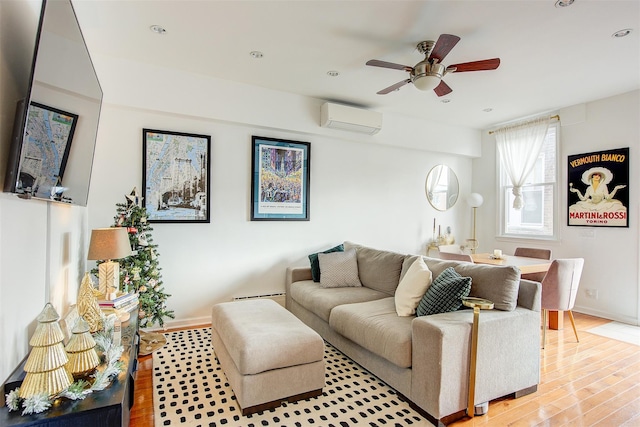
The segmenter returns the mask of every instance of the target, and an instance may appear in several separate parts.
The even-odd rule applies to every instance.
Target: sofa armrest
[[[286,286],[287,286],[294,282],[306,280],[312,280],[311,269],[310,267],[288,267],[286,275]]]
[[[300,281],[308,280],[312,280],[311,267],[289,267],[286,272],[285,291],[285,306],[288,310],[292,305],[291,293],[290,289],[292,283]]]
[[[524,279],[521,279],[519,289],[518,296],[517,305],[537,312],[541,312],[541,283]]]
[[[411,399],[435,418],[440,419],[465,409],[467,405],[469,374],[471,332],[473,321],[473,310],[460,310],[455,312],[418,317],[412,323],[412,386]],[[514,311],[482,310],[479,317],[479,328],[476,385],[476,404],[492,400],[539,384],[540,346],[540,312],[518,307]]]

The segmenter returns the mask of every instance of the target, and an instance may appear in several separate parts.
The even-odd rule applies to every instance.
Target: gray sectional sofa
[[[309,267],[288,268],[286,283],[286,308],[342,352],[394,388],[434,423],[443,425],[465,416],[468,396],[470,347],[473,311],[468,309],[424,316],[400,316],[396,313],[394,295],[399,282],[419,255],[405,255],[344,242],[345,250],[356,249],[358,274],[362,286],[325,288],[313,281]],[[489,299],[495,303],[495,309],[482,311],[480,315],[475,402],[476,406],[504,396],[519,397],[536,391],[539,382],[540,352],[540,310],[541,288],[539,283],[520,279],[517,268],[480,265],[422,257],[434,278],[451,265],[460,275],[472,278],[471,296]]]

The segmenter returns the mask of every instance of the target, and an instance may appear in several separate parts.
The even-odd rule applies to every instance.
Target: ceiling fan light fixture
[[[555,4],[555,6],[559,8],[563,7],[567,7],[573,4],[574,2],[574,0],[557,0]]]
[[[149,27],[150,30],[155,33],[159,35],[163,35],[167,33],[167,32],[165,28],[159,25],[155,25],[155,24]]]
[[[433,90],[440,84],[441,78],[436,75],[430,75],[424,74],[426,75],[419,75],[414,77],[413,82],[414,86],[420,90],[425,91]]]
[[[620,38],[628,36],[633,30],[629,28],[627,29],[620,30],[612,34],[612,37],[616,38]]]

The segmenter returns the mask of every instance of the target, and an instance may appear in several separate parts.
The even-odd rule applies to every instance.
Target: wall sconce
[[[92,231],[87,260],[105,260],[99,266],[99,287],[100,291],[105,293],[106,300],[112,300],[116,298],[119,287],[119,263],[111,260],[123,258],[132,255],[127,229],[124,227],[115,227],[111,228],[92,229]]]
[[[471,248],[471,253],[475,253],[475,251],[478,247],[479,243],[476,237],[476,212],[477,208],[483,204],[483,197],[478,193],[472,193],[467,196],[466,200],[468,205],[472,207],[473,215],[472,238],[467,240],[467,246]]]

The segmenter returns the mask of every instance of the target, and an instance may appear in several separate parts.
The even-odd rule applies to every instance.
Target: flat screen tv
[[[18,102],[4,185],[4,192],[17,193],[20,197],[53,200],[85,206],[87,202],[95,146],[103,94],[74,10],[70,0],[43,0],[37,33],[28,91],[24,99]]]

